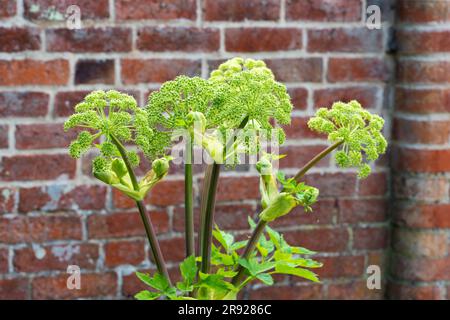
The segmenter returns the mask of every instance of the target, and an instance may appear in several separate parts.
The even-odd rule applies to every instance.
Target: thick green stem
[[[318,154],[302,167],[298,173],[294,176],[294,179],[298,182],[306,173],[310,169],[322,159],[335,149],[340,146],[343,142],[344,141],[338,141],[324,150]]]
[[[153,226],[150,219],[146,213],[145,207],[142,201],[135,201],[138,208],[141,218],[143,222],[147,237],[149,241],[153,256],[159,273],[166,277],[170,285],[171,283],[170,278],[168,272]],[[125,164],[129,174],[133,187],[134,191],[139,191],[139,185],[135,174],[129,161],[126,150],[119,140],[114,136],[110,135],[112,141],[117,148]]]
[[[200,231],[200,252],[202,259],[200,266],[200,271],[204,273],[208,273],[210,269],[210,264],[211,248],[215,201],[217,185],[219,177],[221,165],[215,162],[208,166],[205,173],[201,202],[200,223],[201,228]],[[235,140],[235,136],[229,140],[225,146],[224,151],[225,154]],[[248,117],[245,117],[241,122],[238,129],[243,129],[248,121]]]
[[[203,191],[201,203],[201,219],[200,242],[200,251],[202,259],[200,267],[200,271],[204,273],[208,273],[210,269],[210,260],[211,250],[212,234],[214,215],[215,200],[218,180],[220,172],[220,164],[214,163],[207,166],[203,187]]]
[[[245,259],[251,258],[250,257],[254,250],[267,224],[267,222],[263,220],[259,220],[259,221],[254,230],[248,242],[244,252],[242,256]],[[234,276],[232,280],[232,284],[237,287],[239,285],[240,285],[245,275],[245,270],[240,264],[237,270],[238,273]]]
[[[193,159],[192,155],[193,151],[193,146],[191,141],[188,141],[186,146],[185,169],[185,229],[186,251],[186,257],[188,257],[195,254],[194,231],[193,204],[193,178],[192,165]]]

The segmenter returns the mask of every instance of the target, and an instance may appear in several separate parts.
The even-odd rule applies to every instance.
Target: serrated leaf
[[[314,282],[320,282],[316,274],[306,269],[300,268],[291,267],[291,266],[281,263],[280,263],[275,266],[275,273],[287,274],[296,276],[307,279]]]
[[[158,273],[155,274],[153,278],[148,275],[143,273],[137,272],[136,273],[137,277],[146,284],[155,289],[162,292],[167,292],[170,286],[166,278]]]
[[[312,255],[317,253],[317,252],[301,247],[291,247],[292,251],[292,253],[297,254],[308,255]]]
[[[249,216],[248,217],[248,222],[251,229],[252,230],[254,230],[256,226],[256,224],[254,220]]]
[[[234,241],[234,236],[219,229],[217,225],[216,228],[217,229],[213,231],[213,235],[216,240],[219,241],[219,242],[225,250],[229,251]]]
[[[232,247],[231,245],[231,250],[238,250],[246,246],[248,242],[247,240],[243,240],[245,241],[240,241],[233,243]]]
[[[133,296],[138,300],[154,300],[160,297],[162,295],[160,294],[155,292],[151,292],[147,290],[143,290]]]
[[[183,278],[187,284],[191,284],[194,282],[196,275],[198,269],[195,257],[196,256],[192,255],[187,258],[180,264],[180,268],[181,274]]]
[[[177,282],[177,284],[176,285],[179,290],[185,292],[189,292],[193,291],[193,286],[190,284],[188,284],[184,282]]]
[[[263,282],[265,284],[271,286],[269,285],[273,285],[274,281],[271,275],[266,273],[261,273],[256,276],[256,278]]]

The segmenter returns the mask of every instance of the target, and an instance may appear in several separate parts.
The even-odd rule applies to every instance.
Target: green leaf
[[[189,284],[185,282],[177,282],[177,284],[176,285],[179,290],[185,292],[189,292],[193,291],[193,285]]]
[[[251,229],[251,230],[255,229],[256,225],[255,221],[249,216],[248,217],[248,222]]]
[[[180,264],[180,268],[181,274],[183,278],[187,284],[191,284],[194,282],[198,268],[195,260],[196,260],[194,255],[192,255],[187,258]]]
[[[262,273],[257,275],[256,278],[263,282],[265,284],[271,286],[269,285],[273,285],[274,281],[271,275],[266,273]]]
[[[215,273],[222,276],[226,278],[231,278],[238,274],[238,272],[237,271],[227,270],[223,269],[225,268],[221,268]]]
[[[275,267],[275,273],[287,274],[296,276],[310,280],[314,282],[320,282],[316,274],[306,269],[292,267],[283,263],[278,263]]]
[[[249,241],[245,240],[243,241],[239,241],[232,244],[231,249],[232,250],[238,250],[246,246],[248,242]]]
[[[229,251],[234,241],[234,236],[219,229],[217,225],[216,226],[216,230],[213,231],[213,235],[216,240],[219,241],[219,242],[225,250]]]
[[[292,253],[296,254],[309,255],[316,254],[317,252],[301,247],[291,247],[292,251]]]
[[[170,286],[167,279],[163,276],[158,273],[155,274],[153,278],[147,274],[136,272],[137,277],[146,284],[155,289],[164,293],[165,293],[169,290]]]
[[[160,297],[162,295],[160,294],[155,292],[151,292],[147,290],[143,290],[133,296],[138,300],[154,300]]]

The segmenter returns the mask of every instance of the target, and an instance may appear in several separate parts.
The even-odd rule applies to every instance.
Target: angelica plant
[[[356,168],[359,179],[367,177],[371,171],[370,164],[386,151],[387,144],[381,132],[385,123],[382,118],[367,111],[356,101],[334,103],[330,109],[320,108],[308,123],[310,129],[326,135],[332,144],[316,155],[291,178],[275,169],[274,162],[283,156],[263,152],[264,139],[275,138],[279,145],[285,141],[285,134],[280,125],[290,125],[292,106],[285,86],[276,81],[272,72],[261,60],[234,58],[222,64],[207,78],[180,76],[163,84],[160,89],[151,94],[145,107],[140,109],[132,97],[115,91],[94,91],[75,107],[75,113],[65,122],[65,130],[76,128],[83,129],[69,147],[71,157],[78,158],[91,149],[97,149],[99,154],[93,161],[93,177],[119,191],[135,201],[144,225],[158,271],[152,275],[136,272],[137,277],[150,288],[136,294],[136,299],[149,300],[161,298],[190,300],[199,299],[235,299],[240,290],[256,280],[268,286],[274,284],[274,274],[288,274],[316,282],[321,282],[312,270],[323,265],[310,257],[316,253],[305,248],[288,244],[282,234],[271,228],[270,224],[300,207],[308,214],[313,214],[314,205],[319,199],[319,190],[303,181],[305,174],[327,155],[335,151],[334,159],[338,166],[344,168]],[[185,142],[185,224],[186,258],[180,265],[182,280],[172,285],[151,221],[145,211],[143,201],[149,192],[167,175],[171,159],[168,155],[173,145],[181,136]],[[259,155],[255,168],[259,174],[259,187],[261,198],[261,209],[256,222],[249,218],[250,237],[238,242],[234,236],[214,224],[215,200],[221,165],[225,164],[233,166],[238,162],[240,155]],[[214,162],[206,167],[200,206],[200,225],[197,251],[194,238],[192,168],[194,146],[202,148]],[[138,150],[152,163],[151,169],[139,181],[133,170],[141,161]],[[237,129],[241,130],[233,136],[228,133]],[[128,149],[124,146],[136,145]]]

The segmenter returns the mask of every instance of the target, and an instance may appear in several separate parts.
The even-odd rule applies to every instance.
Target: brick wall
[[[392,197],[394,201],[392,220],[392,256],[390,270],[391,280],[388,293],[391,298],[428,299],[450,299],[450,270],[449,241],[450,213],[449,190],[450,154],[449,136],[450,132],[450,98],[449,81],[450,61],[448,53],[450,52],[450,1],[409,2],[405,1],[398,7],[397,34],[398,44],[397,63],[396,100],[394,112],[393,149],[392,165],[393,169],[393,188]]]
[[[65,149],[73,136],[63,133],[61,124],[87,92],[96,88],[114,88],[129,92],[143,105],[149,93],[179,74],[206,76],[224,59],[239,55],[264,59],[279,79],[288,86],[295,108],[292,125],[286,128],[288,140],[282,151],[291,155],[280,162],[283,170],[292,173],[328,142],[306,129],[306,121],[318,106],[328,106],[335,100],[359,99],[366,108],[383,115],[388,120],[386,133],[389,137],[395,89],[397,99],[393,115],[395,150],[392,160],[387,156],[377,162],[374,174],[364,181],[358,181],[351,170],[338,170],[328,157],[306,177],[307,182],[321,189],[321,197],[312,215],[295,212],[274,223],[289,241],[319,251],[318,259],[326,264],[319,272],[324,284],[314,285],[288,277],[278,278],[277,286],[270,289],[258,285],[244,292],[243,298],[306,299],[376,299],[385,297],[387,275],[391,281],[389,293],[393,298],[422,297],[445,298],[445,280],[449,280],[450,259],[446,258],[449,220],[449,203],[448,176],[441,173],[449,170],[449,100],[445,85],[450,64],[445,52],[450,48],[444,26],[448,20],[449,2],[441,1],[434,5],[410,5],[411,1],[399,1],[396,12],[391,0],[165,0],[60,0],[0,0],[0,298],[34,299],[51,298],[128,298],[141,288],[132,271],[153,269],[149,250],[137,212],[128,199],[91,179],[89,159],[71,160]],[[159,185],[148,198],[148,205],[166,258],[176,278],[176,264],[183,258],[183,185],[181,168],[173,168],[170,177]],[[255,169],[244,166],[237,171],[224,172],[220,183],[216,222],[223,228],[244,236],[248,233],[246,217],[258,211],[258,179]],[[72,32],[60,18],[71,3],[81,8],[84,29]],[[365,8],[371,4],[379,4],[384,12],[382,30],[369,30],[365,25]],[[367,290],[366,285],[366,267],[374,263],[383,269],[383,290]],[[78,264],[82,269],[82,290],[66,290],[67,264]],[[390,194],[395,198],[395,219],[392,268],[388,271],[390,221],[388,211]],[[395,12],[398,17],[399,53],[393,56],[392,24]],[[198,208],[202,174],[199,167],[195,177],[196,204]],[[431,279],[428,272],[430,259],[436,271]],[[390,163],[397,164],[391,180]],[[394,190],[389,192],[392,179]]]

